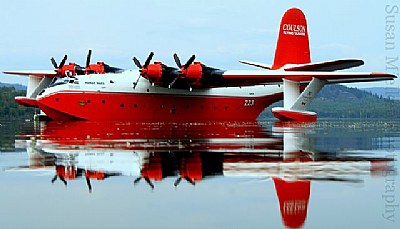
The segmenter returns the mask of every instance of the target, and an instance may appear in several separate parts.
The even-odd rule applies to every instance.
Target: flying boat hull
[[[275,85],[261,86],[261,88],[271,87],[271,90],[266,90],[264,94],[254,95],[246,92],[252,88],[258,90],[257,86],[244,88],[231,88],[227,90],[212,89],[208,90],[189,92],[185,90],[168,89],[168,93],[164,93],[165,89],[152,86],[148,83],[145,88],[138,89],[137,91],[120,91],[66,90],[61,90],[41,96],[37,99],[37,104],[41,110],[53,120],[72,120],[77,119],[94,121],[105,120],[124,120],[138,121],[151,120],[174,121],[197,121],[220,120],[255,120],[266,107],[273,103],[282,99],[283,95],[280,88]],[[147,92],[148,88],[152,92]]]

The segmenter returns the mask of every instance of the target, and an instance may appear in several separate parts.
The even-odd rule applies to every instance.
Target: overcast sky
[[[84,65],[88,49],[93,49],[92,61],[103,61],[114,66],[130,69],[135,68],[131,60],[134,55],[143,61],[151,50],[155,52],[154,60],[159,60],[169,65],[174,65],[172,56],[174,52],[178,53],[183,62],[192,54],[196,54],[197,59],[210,66],[225,69],[252,69],[237,62],[242,59],[272,64],[280,20],[284,12],[291,7],[299,7],[305,12],[309,26],[310,43],[313,62],[340,58],[360,58],[365,60],[366,65],[357,69],[359,71],[386,71],[385,57],[394,55],[393,51],[385,51],[385,5],[396,5],[396,0],[343,0],[329,1],[307,0],[298,1],[292,0],[235,1],[229,0],[149,0],[143,1],[121,0],[108,1],[88,0],[71,0],[65,1],[43,0],[32,1],[24,0],[6,0],[2,2],[0,17],[2,24],[0,28],[0,71],[8,70],[51,69],[50,57],[54,56],[58,62],[64,54],[69,54],[69,60]],[[0,75],[0,82],[27,84],[26,77]],[[400,47],[400,14],[397,12],[395,24],[397,31],[395,42]],[[384,86],[388,83],[379,83],[357,84],[357,86]],[[396,47],[397,56],[400,48]]]

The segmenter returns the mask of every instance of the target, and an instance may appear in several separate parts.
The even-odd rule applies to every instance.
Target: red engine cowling
[[[147,68],[142,69],[142,76],[143,76],[148,79],[153,83],[155,84],[159,84],[162,76],[163,71],[162,64],[161,62],[156,62],[153,64],[149,64],[147,67]]]
[[[62,68],[61,69],[57,69],[57,71],[60,75],[65,76],[73,76],[77,75],[76,68],[76,64],[71,62],[67,65],[62,66]]]
[[[191,85],[194,85],[199,84],[203,74],[203,68],[201,63],[200,62],[196,62],[192,64],[185,70],[186,69],[182,69],[182,75],[185,76]]]
[[[90,64],[87,68],[86,66],[85,73],[86,74],[90,74],[94,73],[99,74],[104,74],[105,72],[104,62],[98,62],[95,64]]]

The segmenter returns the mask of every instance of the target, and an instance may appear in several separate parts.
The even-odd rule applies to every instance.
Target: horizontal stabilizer
[[[322,62],[303,64],[296,65],[288,67],[284,66],[284,70],[289,71],[334,71],[347,69],[360,66],[364,64],[364,60],[352,59],[337,59],[339,60],[335,60]]]
[[[53,77],[59,75],[53,70],[30,70],[26,71],[22,70],[23,71],[6,71],[2,72],[5,74],[9,74],[25,76],[33,76],[42,77],[46,76],[49,77]]]
[[[239,62],[243,64],[245,64],[261,68],[269,70],[271,70],[271,66],[266,65],[261,63],[248,61],[240,60]]]
[[[286,65],[281,68],[282,69],[286,71],[334,71],[348,69],[360,66],[364,64],[364,60],[354,59],[337,59],[339,60],[335,60],[320,62],[313,63],[299,64],[294,64],[296,65],[290,64]],[[241,63],[257,67],[259,68],[271,70],[271,66],[256,62],[244,61],[238,61]]]

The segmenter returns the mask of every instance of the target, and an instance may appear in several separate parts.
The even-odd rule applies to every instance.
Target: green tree
[[[15,101],[14,98],[17,96],[23,96],[27,93],[25,91],[15,90],[15,88],[11,87],[0,87],[0,119],[3,120],[13,120],[30,119],[33,117],[34,113],[34,108],[30,108],[18,105]]]

